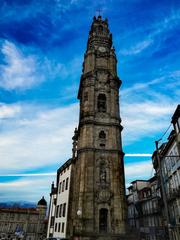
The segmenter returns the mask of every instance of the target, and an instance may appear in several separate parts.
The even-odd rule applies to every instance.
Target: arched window
[[[98,102],[97,107],[99,112],[106,112],[106,95],[104,94],[99,94],[98,97]]]
[[[106,135],[104,131],[101,131],[99,134],[99,138],[102,139],[106,139]]]

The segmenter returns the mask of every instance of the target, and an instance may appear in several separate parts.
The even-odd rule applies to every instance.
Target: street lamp
[[[77,216],[80,217],[82,215],[82,211],[79,209],[77,212]]]

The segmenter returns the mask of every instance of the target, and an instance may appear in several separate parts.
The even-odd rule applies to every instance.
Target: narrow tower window
[[[106,112],[106,95],[104,94],[99,94],[98,97],[98,105],[97,105],[99,113],[100,112]]]
[[[99,212],[99,229],[100,233],[105,233],[107,232],[108,224],[108,210],[105,208],[101,208]]]

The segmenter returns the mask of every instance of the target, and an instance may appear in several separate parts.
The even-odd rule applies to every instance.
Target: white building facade
[[[71,167],[72,167],[71,163],[71,159],[69,159],[66,163],[59,168],[57,172],[57,176],[56,187],[55,187],[53,182],[50,195],[50,205],[48,221],[48,226],[47,237],[55,237],[66,238],[67,222],[68,213],[69,201],[70,184],[71,178]]]

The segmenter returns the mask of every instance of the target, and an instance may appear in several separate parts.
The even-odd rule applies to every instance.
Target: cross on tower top
[[[96,10],[96,14],[98,18],[99,15],[100,17],[102,13],[102,9],[100,8]]]

